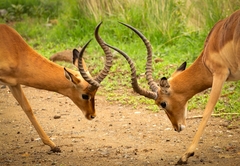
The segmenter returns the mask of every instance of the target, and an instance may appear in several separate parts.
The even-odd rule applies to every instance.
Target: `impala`
[[[201,136],[219,98],[223,85],[225,81],[236,81],[240,79],[240,10],[235,12],[227,18],[216,23],[208,35],[205,41],[204,48],[199,56],[190,67],[185,70],[186,66],[186,61],[173,73],[169,79],[165,77],[161,78],[158,85],[153,81],[152,74],[152,50],[149,41],[139,31],[127,24],[123,24],[135,32],[143,41],[147,49],[146,78],[150,87],[151,91],[149,91],[139,87],[137,80],[135,67],[132,61],[127,54],[120,50],[109,45],[107,45],[124,56],[130,65],[131,69],[131,73],[132,86],[135,92],[148,98],[153,99],[158,106],[163,108],[171,122],[175,131],[180,132],[185,128],[186,124],[187,101],[196,94],[206,89],[211,87],[210,96],[204,111],[202,120],[195,135],[191,144],[187,150],[178,161],[178,164],[186,164],[189,157],[193,156]]]
[[[101,82],[107,75],[112,65],[112,55],[109,49],[98,34],[101,23],[95,28],[95,38],[103,50],[106,55],[106,61],[104,69],[99,74],[96,78],[92,78],[87,69],[85,64],[82,59],[83,54],[89,42],[84,46],[79,53],[75,48],[73,51],[73,64],[78,58],[78,67],[79,71],[68,69],[61,66],[50,61],[39,54],[31,48],[15,30],[4,24],[0,24],[0,84],[4,84],[8,86],[13,95],[24,111],[35,128],[44,144],[48,145],[53,152],[61,152],[60,148],[55,145],[49,138],[40,125],[34,115],[31,107],[22,90],[21,85],[42,89],[59,93],[70,98],[82,111],[85,116],[88,120],[94,119],[96,115],[95,110],[94,97]]]

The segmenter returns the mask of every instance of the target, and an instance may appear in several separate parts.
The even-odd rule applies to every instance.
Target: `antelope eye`
[[[162,108],[166,108],[166,102],[161,102],[160,104]]]
[[[89,96],[85,94],[83,94],[82,97],[84,100],[88,100],[89,98]]]

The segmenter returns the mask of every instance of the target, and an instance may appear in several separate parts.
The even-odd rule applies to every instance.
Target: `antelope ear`
[[[183,63],[182,63],[180,67],[178,67],[176,71],[170,76],[173,77],[181,73],[181,72],[185,70],[187,63],[185,62]]]
[[[182,63],[180,67],[177,67],[179,68],[175,71],[184,71],[186,67],[187,63],[185,61],[184,63]]]
[[[73,49],[73,63],[78,69],[78,65],[79,51],[77,49]],[[88,71],[88,69],[85,63],[84,59],[82,59],[83,67],[85,71]]]
[[[168,91],[170,86],[166,77],[162,77],[160,80],[160,85],[159,83],[161,91],[161,92],[165,94],[169,94],[169,92]]]
[[[73,61],[72,61],[74,65],[78,67],[78,63],[79,51],[77,49],[73,49]]]
[[[73,74],[65,68],[64,69],[64,74],[67,79],[76,85],[77,85],[81,82],[78,78],[73,75],[75,74]]]

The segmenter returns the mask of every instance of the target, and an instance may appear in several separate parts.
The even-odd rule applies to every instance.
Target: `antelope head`
[[[186,108],[187,102],[187,98],[183,97],[183,95],[179,92],[178,94],[177,88],[178,90],[177,84],[173,82],[173,78],[178,76],[181,72],[185,70],[186,66],[186,62],[183,63],[172,75],[168,80],[166,77],[162,77],[159,81],[159,85],[153,80],[152,75],[152,50],[150,42],[149,42],[143,34],[133,27],[127,24],[121,23],[122,24],[127,27],[134,31],[142,40],[144,43],[147,49],[147,54],[146,73],[146,78],[150,87],[151,91],[141,88],[138,84],[136,73],[136,69],[134,64],[130,57],[124,52],[117,48],[107,44],[108,46],[123,55],[128,62],[130,66],[131,70],[131,83],[133,88],[135,92],[150,99],[155,100],[156,105],[160,107],[165,111],[171,122],[173,126],[174,130],[179,132],[183,130],[185,128],[186,122],[186,114],[187,110]]]
[[[104,68],[95,78],[92,78],[87,68],[83,59],[83,54],[84,52],[91,40],[86,43],[80,51],[80,52],[76,49],[73,50],[73,64],[77,64],[77,66],[81,75],[81,79],[77,77],[80,76],[78,72],[70,72],[69,69],[64,68],[65,72],[65,77],[69,80],[74,84],[76,88],[78,88],[80,92],[76,94],[75,96],[71,96],[71,98],[76,105],[81,109],[87,119],[91,120],[92,119],[96,116],[95,111],[95,95],[103,79],[107,76],[112,65],[112,55],[109,49],[101,38],[98,33],[100,27],[102,23],[101,23],[96,27],[95,32],[95,37],[97,41],[103,50],[106,56],[106,60]],[[79,93],[82,94],[79,96]],[[81,101],[79,98],[80,97]]]

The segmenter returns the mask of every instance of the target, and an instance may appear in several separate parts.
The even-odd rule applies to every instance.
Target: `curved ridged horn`
[[[112,54],[109,49],[106,45],[104,41],[101,38],[98,33],[100,27],[102,23],[103,22],[99,23],[95,29],[95,37],[97,41],[103,50],[106,56],[106,60],[104,68],[98,75],[95,79],[93,79],[87,75],[83,68],[82,63],[82,58],[84,50],[90,41],[83,47],[79,54],[79,58],[78,62],[79,70],[84,79],[91,85],[88,87],[91,92],[99,87],[101,82],[108,74],[112,65],[112,61],[113,57]]]
[[[109,47],[113,49],[122,55],[123,55],[125,59],[126,59],[130,66],[131,70],[131,81],[132,81],[131,83],[133,88],[135,92],[148,98],[153,99],[155,100],[157,97],[157,92],[155,92],[147,91],[143,89],[140,87],[139,86],[137,81],[136,70],[135,66],[133,62],[129,56],[125,53],[117,48],[114,47],[110,45],[106,44]]]
[[[108,74],[112,65],[112,61],[113,57],[111,52],[109,48],[106,45],[106,44],[101,38],[98,33],[100,27],[102,23],[103,22],[99,23],[95,30],[95,37],[97,41],[103,50],[106,56],[106,60],[104,68],[100,73],[95,79],[98,83],[102,83],[101,82]]]
[[[152,77],[152,48],[150,43],[147,39],[143,34],[133,27],[127,24],[120,22],[118,22],[125,26],[131,29],[132,30],[141,38],[145,45],[147,50],[147,54],[146,71],[146,78],[148,82],[148,84],[150,87],[150,88],[153,92],[157,92],[159,88],[159,87],[156,82],[155,83]]]
[[[82,60],[83,54],[86,48],[91,41],[90,39],[83,47],[79,53],[78,60],[78,68],[80,73],[85,80],[86,81],[90,84],[91,89],[95,89],[99,87],[100,85],[98,82],[89,77],[87,73],[85,71],[83,67]]]

